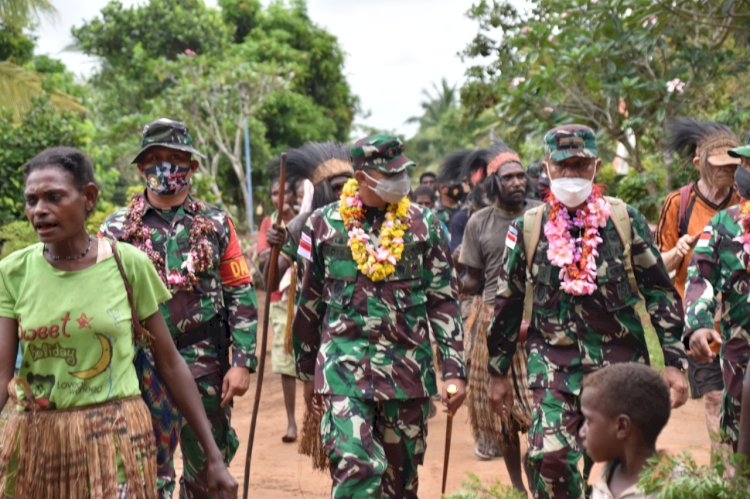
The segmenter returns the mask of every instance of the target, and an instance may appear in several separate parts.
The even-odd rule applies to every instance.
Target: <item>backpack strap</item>
[[[644,332],[644,338],[650,359],[661,358],[663,354],[660,350],[652,349],[649,345],[660,346],[660,342],[653,327],[650,316],[645,306],[645,300],[640,291],[634,272],[632,256],[632,226],[630,217],[627,211],[627,204],[620,199],[606,196],[605,197],[611,206],[611,219],[619,236],[624,248],[623,255],[623,259],[625,268],[631,288],[638,295],[639,305],[635,310],[638,315]],[[649,336],[651,340],[645,340]]]
[[[640,295],[638,285],[635,277],[632,260],[632,227],[630,217],[627,211],[627,205],[621,199],[605,196],[611,207],[611,218],[624,249],[623,254],[624,265],[632,290]]]
[[[678,238],[688,233],[688,224],[689,220],[688,211],[691,204],[692,206],[691,199],[691,195],[694,184],[692,182],[680,188],[679,192],[680,200],[678,222]],[[692,199],[694,203],[695,198]]]
[[[537,247],[541,236],[542,222],[546,207],[546,203],[529,210],[524,213],[523,239],[526,258],[526,280],[524,302],[524,318],[530,321],[533,305],[533,295],[534,287],[531,273]]]

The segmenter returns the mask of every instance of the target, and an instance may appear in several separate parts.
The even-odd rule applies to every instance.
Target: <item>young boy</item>
[[[659,374],[648,366],[634,363],[620,363],[605,367],[584,378],[581,402],[581,409],[585,419],[579,433],[587,454],[596,462],[607,462],[604,472],[593,488],[591,499],[637,499],[655,497],[645,495],[636,485],[647,460],[656,454],[656,439],[670,417],[670,395],[668,387]]]

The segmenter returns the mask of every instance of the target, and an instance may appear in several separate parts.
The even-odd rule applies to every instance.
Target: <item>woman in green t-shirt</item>
[[[228,472],[214,440],[193,378],[175,347],[158,306],[171,297],[146,255],[129,245],[91,237],[85,228],[86,217],[95,210],[98,192],[91,161],[78,149],[59,147],[44,150],[25,165],[25,211],[41,242],[13,253],[0,262],[0,409],[6,405],[9,391],[15,404],[0,441],[0,492],[11,497],[87,498],[92,497],[156,498],[155,445],[150,413],[142,400],[133,361],[135,352],[131,303],[152,336],[150,340],[158,369],[190,425],[194,428],[207,456],[207,474],[212,492],[236,498],[237,484]],[[20,342],[22,358],[19,376],[13,379],[16,352]],[[132,289],[132,301],[126,293],[126,279]],[[113,248],[123,267],[119,271]]]

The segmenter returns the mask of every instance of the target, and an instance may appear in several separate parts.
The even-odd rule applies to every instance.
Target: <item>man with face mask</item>
[[[615,362],[649,362],[644,329],[635,308],[641,294],[662,347],[666,366],[663,375],[672,392],[672,407],[683,405],[687,398],[686,355],[680,339],[683,321],[681,300],[655,247],[645,219],[638,211],[616,199],[603,197],[592,183],[602,163],[597,156],[595,135],[590,128],[580,125],[565,125],[550,130],[544,135],[545,158],[542,165],[550,179],[551,196],[544,204],[515,221],[508,230],[495,303],[495,315],[488,339],[490,380],[489,396],[495,411],[502,415],[513,407],[513,391],[508,374],[516,348],[526,294],[530,300],[530,322],[526,342],[529,387],[534,394],[526,464],[530,486],[535,497],[584,497],[585,477],[579,472],[578,461],[585,456],[584,476],[589,473],[591,462],[583,453],[578,429],[584,420],[580,410],[580,395],[584,375]],[[539,222],[537,242],[531,255],[527,257],[525,222],[532,217]],[[628,249],[619,235],[622,219],[613,220],[615,204],[626,209],[630,227]],[[633,289],[627,270],[631,265],[637,289]]]
[[[667,269],[674,272],[675,287],[684,299],[688,268],[693,252],[693,248],[706,225],[716,213],[738,203],[741,199],[734,187],[736,169],[741,160],[728,154],[729,150],[740,145],[735,135],[727,126],[715,122],[699,121],[684,117],[678,117],[667,121],[667,150],[682,153],[699,172],[699,179],[668,194],[662,209],[656,234],[656,241]],[[710,364],[701,363],[693,357],[689,359],[688,377],[692,399],[703,398],[706,424],[713,451],[720,451],[719,419],[724,385],[718,357]]]
[[[527,210],[541,204],[537,200],[526,199],[527,179],[518,154],[499,141],[493,148],[494,157],[488,163],[487,192],[492,204],[474,213],[470,219],[465,230],[459,259],[465,270],[462,280],[462,292],[471,295],[480,295],[474,299],[471,329],[468,322],[466,334],[472,337],[466,342],[470,347],[466,358],[471,358],[469,403],[470,419],[475,439],[475,454],[481,459],[488,459],[502,454],[514,486],[520,490],[524,490],[521,474],[520,451],[518,432],[527,428],[528,418],[516,413],[508,423],[508,433],[504,434],[502,425],[487,403],[486,388],[488,377],[486,366],[486,340],[487,328],[493,315],[498,276],[508,228],[517,217]],[[520,350],[518,364],[525,366],[525,354]],[[516,379],[525,387],[525,381],[517,374]]]
[[[216,442],[228,465],[240,444],[230,424],[232,399],[247,392],[251,372],[255,370],[257,362],[255,354],[257,319],[256,297],[248,267],[242,253],[232,220],[226,212],[193,197],[190,192],[190,179],[199,166],[194,156],[203,157],[194,147],[187,128],[183,123],[163,118],[150,123],[144,128],[141,149],[134,160],[146,184],[146,191],[134,196],[127,207],[111,215],[100,228],[101,233],[136,246],[148,255],[174,297],[160,307],[178,349],[190,368],[200,392]],[[181,497],[209,498],[204,467],[204,454],[191,427],[183,422],[175,405],[157,375],[151,351],[147,347],[136,359],[144,399],[151,409],[157,445],[157,484],[160,497],[171,497],[175,487],[173,455],[178,438],[182,449],[183,473],[181,480]]]
[[[713,217],[700,234],[688,270],[688,280],[685,295],[686,320],[685,329],[685,341],[697,359],[710,364],[716,357],[720,357],[724,384],[720,423],[722,440],[732,445],[733,451],[738,452],[743,383],[750,356],[750,315],[748,311],[748,284],[750,277],[748,266],[750,243],[750,166],[750,144],[728,150],[730,156],[741,159],[741,163],[734,176],[741,202],[720,212]],[[716,310],[720,311],[721,323],[718,329],[714,322]]]
[[[350,151],[356,176],[345,185],[340,200],[312,213],[301,236],[297,254],[305,262],[298,307],[292,327],[298,374],[304,381],[305,401],[315,411],[324,412],[320,430],[333,482],[332,497],[417,497],[417,466],[422,463],[426,445],[426,428],[430,397],[437,392],[430,333],[434,334],[441,360],[443,402],[452,413],[459,408],[465,396],[465,374],[462,333],[457,300],[457,282],[450,255],[439,224],[433,212],[408,201],[410,182],[406,168],[415,165],[405,156],[402,141],[394,135],[376,134],[357,141]],[[448,398],[447,385],[455,385],[456,394]]]

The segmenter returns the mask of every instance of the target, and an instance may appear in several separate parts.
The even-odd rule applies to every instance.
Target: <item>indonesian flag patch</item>
[[[696,247],[703,248],[708,247],[711,238],[712,230],[710,226],[706,226],[700,236],[696,245]]]
[[[303,258],[307,259],[308,261],[312,261],[311,251],[312,249],[312,243],[310,235],[307,233],[303,232],[298,247],[297,254]]]
[[[517,237],[518,232],[515,226],[510,226],[506,235],[505,245],[507,249],[514,249],[516,245]]]

